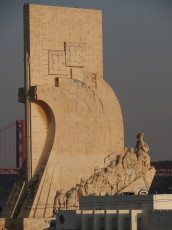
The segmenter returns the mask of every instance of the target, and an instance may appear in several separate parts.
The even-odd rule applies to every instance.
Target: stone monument
[[[98,10],[45,6],[26,4],[24,8],[24,45],[25,67],[25,87],[19,90],[19,101],[25,103],[26,113],[26,129],[27,159],[22,169],[18,180],[14,186],[3,213],[3,217],[30,218],[42,218],[51,217],[59,209],[77,209],[79,196],[113,194],[117,192],[131,191],[136,194],[142,189],[149,189],[155,170],[150,165],[150,159],[147,153],[148,147],[144,142],[141,134],[139,134],[135,150],[132,147],[128,153],[124,145],[123,119],[120,106],[115,94],[108,84],[104,81],[103,76],[102,33],[102,12]]]
[[[115,193],[123,193],[127,192],[135,194],[146,194],[149,189],[153,179],[155,173],[155,169],[150,164],[150,158],[147,152],[149,149],[148,145],[143,141],[143,133],[139,133],[137,136],[137,141],[135,149],[131,147],[127,153],[127,148],[124,149],[124,153],[118,154],[113,159],[112,154],[107,156],[104,160],[104,167],[100,169],[101,168],[96,167],[93,174],[86,181],[81,178],[81,182],[72,188],[63,195],[68,205],[66,207],[67,210],[79,208],[79,197],[81,196],[96,195],[94,196],[109,195],[115,195]],[[53,209],[54,213],[59,210],[64,210],[64,204],[60,205],[56,202],[62,197],[60,192],[57,191],[57,194],[54,201],[54,207]],[[76,195],[72,197],[73,199],[71,200],[71,193]],[[109,161],[106,160],[109,159]]]

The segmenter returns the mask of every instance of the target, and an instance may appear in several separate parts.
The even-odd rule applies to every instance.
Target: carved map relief
[[[85,60],[86,48],[86,44],[84,43],[77,43],[67,42],[65,43],[66,59],[66,66],[73,67],[84,67],[85,65]]]
[[[64,75],[68,75],[67,72],[66,66],[65,63],[65,52],[63,51],[53,50],[49,50],[48,54],[49,74],[55,74]]]

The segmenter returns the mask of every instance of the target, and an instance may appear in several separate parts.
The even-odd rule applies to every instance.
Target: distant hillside
[[[172,161],[159,161],[157,162],[151,162],[151,165],[155,167],[155,169],[172,169]]]
[[[17,178],[17,175],[10,175],[0,174],[0,216],[1,218],[1,213],[7,199],[12,189],[13,185],[15,182]]]
[[[149,191],[149,194],[157,194],[155,193],[162,194],[168,194],[172,192],[172,190],[169,188],[172,188],[172,176],[161,176],[155,175],[155,176],[152,183],[151,187]],[[172,161],[159,161],[157,162],[153,162],[150,164],[156,168],[154,169],[172,169]]]
[[[4,175],[0,174],[0,202],[2,202],[6,201],[15,181],[16,181],[17,177],[17,175]]]

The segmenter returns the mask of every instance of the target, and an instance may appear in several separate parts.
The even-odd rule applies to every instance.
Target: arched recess
[[[40,157],[38,161],[37,166],[33,175],[32,179],[30,180],[28,189],[24,192],[26,192],[24,196],[23,197],[23,201],[21,202],[21,206],[19,205],[18,209],[18,213],[16,213],[16,217],[27,217],[29,216],[32,209],[32,206],[34,202],[44,171],[45,168],[49,158],[53,144],[55,135],[55,118],[52,110],[48,104],[41,100],[38,100],[31,103],[35,104],[41,108],[44,112],[46,116],[47,120],[47,127],[46,140],[44,145],[43,150],[40,155]]]
[[[44,111],[46,115],[47,119],[47,131],[46,140],[39,160],[34,174],[33,176],[35,175],[39,175],[43,173],[45,168],[54,142],[55,132],[56,127],[55,124],[55,119],[54,114],[52,110],[49,105],[45,102],[40,100],[38,100],[34,102],[34,103],[41,107]]]

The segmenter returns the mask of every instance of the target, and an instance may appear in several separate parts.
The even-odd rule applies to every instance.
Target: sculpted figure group
[[[68,209],[66,210],[76,209],[78,208],[79,196],[98,195],[107,195],[105,194],[113,195],[118,192],[119,192],[150,169],[150,158],[147,153],[149,149],[148,145],[143,141],[143,133],[139,133],[137,136],[137,142],[135,148],[130,148],[128,152],[126,147],[124,149],[124,153],[118,155],[114,153],[110,154],[104,159],[105,167],[101,169],[97,167],[94,169],[94,173],[91,177],[86,180],[82,179],[81,180],[80,184],[78,184],[73,188],[65,193],[62,189],[56,194],[54,204],[54,213],[59,210]]]

